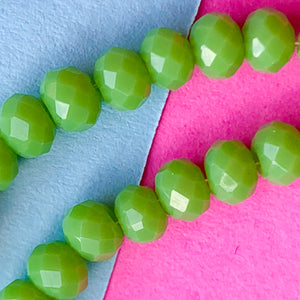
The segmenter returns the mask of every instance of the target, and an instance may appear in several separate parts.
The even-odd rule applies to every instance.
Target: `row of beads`
[[[4,103],[0,115],[0,127],[3,140],[0,139],[0,190],[6,190],[18,172],[17,155],[27,158],[36,157],[49,151],[55,136],[57,126],[69,131],[80,131],[87,130],[95,124],[100,112],[100,98],[119,110],[134,110],[143,104],[150,93],[151,87],[151,82],[168,89],[173,90],[178,89],[192,77],[195,61],[206,76],[213,78],[226,78],[233,75],[241,65],[245,57],[254,69],[265,72],[276,72],[290,59],[295,47],[295,36],[294,31],[288,20],[282,13],[270,8],[262,8],[249,15],[242,30],[243,36],[238,26],[229,16],[219,13],[211,13],[202,17],[191,27],[190,44],[185,37],[170,29],[162,28],[151,30],[147,35],[142,43],[139,55],[129,50],[113,47],[98,59],[95,65],[94,78],[99,91],[95,87],[90,77],[74,67],[69,67],[48,72],[43,79],[40,88],[40,94],[42,102],[34,97],[27,95],[15,94]]]
[[[75,297],[86,288],[88,281],[88,269],[85,260],[92,261],[100,261],[110,259],[122,244],[124,234],[134,242],[145,243],[157,240],[163,235],[167,227],[167,214],[177,219],[188,221],[193,221],[209,208],[211,193],[218,199],[229,204],[236,204],[250,197],[255,190],[258,177],[257,171],[270,182],[279,185],[288,185],[300,176],[300,133],[295,127],[278,121],[274,121],[261,127],[252,140],[251,151],[242,143],[236,140],[220,140],[214,143],[206,154],[204,164],[208,185],[200,168],[186,159],[176,159],[164,164],[157,173],[155,179],[155,192],[147,187],[132,185],[125,187],[116,197],[114,212],[105,205],[89,200],[75,206],[68,211],[63,221],[63,230],[67,244],[59,241],[48,244],[42,244],[35,248],[28,261],[27,268],[28,275],[32,283],[20,280],[14,281],[0,293],[0,300],[26,300],[49,299],[48,296],[60,299],[69,299]],[[40,291],[45,292],[44,297]]]

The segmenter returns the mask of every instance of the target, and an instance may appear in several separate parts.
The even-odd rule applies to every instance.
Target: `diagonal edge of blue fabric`
[[[56,240],[63,240],[61,225],[64,214],[72,206],[87,199],[93,199],[112,205],[116,194],[128,184],[139,184],[155,132],[167,96],[169,91],[152,86],[152,93],[145,105],[133,112],[121,113],[104,104],[97,124],[91,129],[82,133],[69,133],[59,130],[50,153],[35,159],[19,159],[20,172],[10,188],[0,195],[0,290],[13,280],[19,278],[26,278],[26,262],[35,245]],[[21,0],[15,1],[5,0],[0,2],[0,100],[1,104],[14,93],[27,93],[38,97],[39,83],[44,74],[51,69],[71,65],[75,66],[91,75],[94,63],[99,56],[112,46],[124,47],[137,51],[145,35],[150,29],[162,26],[172,28],[186,35],[196,15],[200,0],[153,0],[149,1],[113,0],[106,1],[88,0],[43,0]],[[89,288],[77,299],[102,299],[105,293],[115,259],[90,265],[89,276]]]

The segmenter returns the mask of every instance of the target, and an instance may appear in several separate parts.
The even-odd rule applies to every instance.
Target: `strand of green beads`
[[[150,188],[130,185],[120,192],[116,199],[115,214],[106,206],[90,200],[77,205],[69,210],[63,221],[63,229],[67,243],[61,242],[40,245],[34,249],[28,261],[27,270],[31,282],[16,280],[1,291],[0,300],[15,299],[19,300],[40,299],[72,299],[86,288],[88,280],[86,260],[94,261],[110,259],[122,244],[124,234],[133,241],[143,243],[158,240],[164,233],[167,226],[166,213],[175,218],[188,221],[194,220],[209,208],[210,192],[218,199],[229,204],[236,204],[248,198],[255,190],[257,179],[256,166],[263,177],[275,184],[288,185],[300,176],[300,134],[293,126],[277,121],[261,126],[252,142],[252,153],[239,141],[217,141],[208,151],[204,163],[208,184],[200,169],[186,159],[178,159],[164,164],[156,175],[155,182],[157,197]],[[160,86],[176,90],[191,78],[194,64],[193,49],[197,64],[206,76],[214,78],[226,78],[233,75],[242,63],[244,52],[239,28],[228,16],[218,13],[212,13],[202,17],[193,27],[191,33],[191,48],[186,38],[171,30],[162,28],[150,31],[141,46],[141,55],[148,69],[148,74],[140,58],[134,53],[125,49],[113,48],[97,61],[95,69],[95,78],[105,101],[120,110],[135,109],[141,105],[150,92],[149,74],[153,82]],[[14,95],[4,103],[0,116],[0,124],[3,140],[0,140],[0,150],[7,159],[0,162],[3,173],[0,178],[0,189],[5,189],[17,173],[16,156],[6,143],[20,156],[33,157],[48,152],[55,135],[55,126],[52,120],[59,126],[69,131],[80,131],[88,129],[95,123],[100,111],[100,95],[87,75],[72,67],[47,72],[41,84],[41,98],[51,115],[51,119],[41,102],[32,96]],[[273,9],[264,8],[256,11],[249,16],[243,28],[246,58],[254,69],[265,72],[276,72],[288,61],[294,48],[294,33],[285,16]],[[116,102],[116,97],[122,93],[121,103]],[[210,32],[210,40],[203,32]],[[216,44],[224,45],[219,49]]]

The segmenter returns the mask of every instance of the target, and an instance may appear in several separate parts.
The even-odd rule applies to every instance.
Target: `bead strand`
[[[88,275],[86,260],[95,261],[110,259],[122,244],[124,233],[132,241],[143,243],[158,240],[164,233],[167,226],[167,214],[180,220],[193,221],[209,208],[210,193],[220,200],[229,204],[236,204],[250,197],[256,189],[257,167],[260,174],[274,184],[288,185],[300,176],[300,134],[293,126],[277,121],[261,126],[252,141],[251,152],[239,141],[216,141],[206,154],[204,164],[208,185],[200,168],[185,159],[177,159],[163,165],[155,177],[155,192],[147,187],[129,185],[118,194],[115,204],[115,214],[105,205],[89,200],[75,206],[69,210],[63,221],[63,230],[66,241],[40,245],[35,248],[28,260],[27,271],[31,282],[16,280],[1,291],[0,300],[17,299],[70,299],[75,297],[87,287]],[[254,69],[264,72],[277,72],[290,58],[294,50],[295,38],[293,29],[285,16],[274,9],[265,8],[256,11],[249,16],[243,28],[245,47],[239,28],[230,17],[219,13],[204,15],[191,29],[191,44],[181,35],[169,29],[161,28],[150,31],[141,46],[141,57],[129,50],[114,47],[96,61],[94,77],[104,100],[119,110],[137,109],[149,94],[151,81],[158,85],[172,90],[180,87],[191,78],[194,65],[194,56],[199,67],[206,76],[213,78],[228,78],[237,71],[245,56]],[[31,96],[15,94],[4,103],[0,116],[0,125],[3,139],[19,156],[34,157],[49,151],[55,135],[55,124],[69,131],[83,131],[94,125],[100,112],[100,95],[89,77],[74,67],[69,67],[48,72],[41,83],[41,97],[44,105],[37,99]],[[0,178],[0,188],[6,188],[17,173],[16,154],[0,139],[0,149],[8,161],[0,164],[8,175],[4,179]],[[276,32],[270,31],[269,22],[276,27]],[[212,39],[208,40],[205,31],[210,32]]]
[[[33,297],[29,299],[48,299],[47,296],[62,299],[70,299],[75,297],[87,287],[87,266],[84,260],[93,261],[101,261],[109,259],[113,256],[122,244],[124,233],[132,242],[145,243],[155,241],[162,237],[167,227],[167,214],[174,218],[187,221],[192,221],[196,219],[209,208],[210,192],[218,199],[231,205],[239,203],[250,197],[255,191],[257,179],[257,171],[272,184],[287,185],[300,177],[300,133],[294,126],[278,121],[274,121],[262,126],[255,135],[251,144],[251,152],[238,140],[216,141],[208,151],[205,157],[204,164],[208,185],[200,168],[186,159],[176,159],[165,163],[155,176],[155,192],[147,187],[132,185],[127,186],[117,195],[115,203],[115,213],[105,205],[89,200],[75,206],[68,211],[63,221],[63,230],[67,243],[57,241],[49,244],[43,244],[36,247],[28,260],[27,269],[28,275],[33,284],[18,280],[7,286],[0,294],[0,300],[8,300],[12,294],[23,293],[28,290],[33,295],[42,291],[47,295],[43,298]]]
[[[83,131],[92,127],[96,122],[100,112],[101,98],[115,108],[121,111],[137,109],[145,102],[151,91],[151,82],[161,87],[171,90],[176,90],[186,83],[192,76],[195,62],[207,77],[218,79],[228,78],[234,74],[241,65],[245,57],[254,69],[263,72],[277,72],[288,62],[295,48],[295,35],[294,30],[286,17],[280,12],[270,8],[262,8],[249,15],[243,27],[242,32],[238,26],[228,15],[220,13],[212,13],[204,15],[192,26],[190,38],[190,42],[182,35],[170,29],[162,28],[151,30],[146,36],[141,46],[139,55],[130,50],[113,47],[96,61],[94,72],[94,79],[99,91],[95,87],[90,77],[74,67],[69,67],[52,70],[45,75],[40,85],[40,95],[42,102],[32,96],[16,94],[9,98],[3,105],[0,115],[0,127],[3,140],[0,144],[0,151],[10,159],[0,161],[0,190],[6,190],[18,173],[17,158],[8,148],[7,144],[17,155],[27,158],[31,158],[47,153],[50,149],[55,136],[55,125],[67,131]],[[298,46],[298,53],[300,58],[300,51]]]

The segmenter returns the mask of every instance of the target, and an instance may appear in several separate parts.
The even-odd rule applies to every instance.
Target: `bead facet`
[[[115,203],[115,213],[126,236],[131,240],[136,242],[143,243],[154,241],[160,238],[166,230],[167,224],[167,218],[153,190],[146,187],[131,185],[129,185],[120,192],[117,197]]]
[[[190,45],[187,39],[179,33],[167,28],[160,28],[149,31],[142,44],[140,49],[140,53],[150,73],[152,81],[159,86],[165,88],[172,90],[176,90],[186,83],[192,77],[194,66],[194,56]]]
[[[59,299],[70,299],[74,298],[79,294],[87,287],[88,279],[88,269],[85,260],[78,255],[75,251],[65,243],[61,242],[54,242],[49,244],[43,244],[36,247],[29,258],[27,266],[27,272],[30,279],[40,290],[51,297]]]
[[[8,145],[19,155],[26,158],[32,158],[48,152],[50,149],[55,136],[56,130],[55,126],[49,115],[46,111],[41,101],[34,97],[28,95],[16,94],[11,97],[3,104],[0,115],[0,125],[2,136]]]
[[[243,38],[239,26],[227,15],[222,13],[214,12],[205,15],[198,20],[192,27],[190,38],[190,42],[195,55],[197,64],[205,75],[210,78],[221,79],[228,78],[234,74],[242,64],[244,57],[244,47]]]
[[[0,294],[0,300],[50,300],[53,299],[49,297],[44,294],[34,286],[31,282],[22,280],[15,280],[3,289]]]
[[[209,185],[211,190],[217,199],[232,205],[236,204],[246,199],[252,195],[255,190],[258,177],[255,162],[251,153],[244,144],[237,140],[225,141],[220,140],[214,143],[205,156],[205,161],[204,165]]]
[[[156,175],[155,180],[155,189],[159,199],[165,211],[174,218],[187,221],[192,221],[194,220],[209,208],[209,204],[210,192],[200,168],[199,168],[191,162],[186,159],[177,159],[166,163],[162,166]]]
[[[263,8],[257,10],[249,15],[242,29],[245,41],[245,55],[252,68],[258,71],[270,73],[268,72],[274,73],[280,70],[290,59],[295,49],[295,33],[293,28],[284,14],[272,8]]]
[[[151,88],[151,79],[144,63],[138,54],[130,50],[116,47],[113,47],[97,60],[95,65],[94,76],[95,81],[99,88],[103,97],[103,100],[115,108],[121,111],[134,110],[142,105],[150,94]]]
[[[260,127],[253,139],[251,148],[258,162],[258,170],[261,175],[273,184],[282,185],[288,185],[298,178],[300,175],[300,132],[294,127],[285,123],[277,121],[273,121]]]
[[[68,67],[50,71],[46,74],[41,83],[40,90],[41,98],[51,115],[56,125],[68,131],[83,131],[89,129],[96,123],[100,110],[100,94],[93,85],[89,76],[74,67]]]
[[[3,191],[7,189],[13,180],[16,176],[18,172],[18,167],[17,156],[8,146],[4,141],[4,140],[0,138],[0,191]]]
[[[121,245],[123,241],[123,233],[118,223],[117,225],[117,220],[110,208],[104,205],[91,200],[88,200],[71,208],[66,215],[63,221],[63,229],[65,237],[69,245],[75,250],[84,258],[90,261],[96,261],[107,260],[113,257],[115,253]]]

